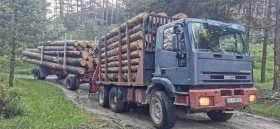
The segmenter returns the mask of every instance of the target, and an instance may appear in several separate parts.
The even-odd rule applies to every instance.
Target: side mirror
[[[179,34],[183,32],[183,26],[185,26],[181,23],[177,23],[173,28],[173,33],[178,35]]]
[[[178,39],[176,34],[173,34],[172,37],[172,51],[177,51],[178,49]]]

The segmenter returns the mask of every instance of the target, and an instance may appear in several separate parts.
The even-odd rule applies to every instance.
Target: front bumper
[[[212,89],[194,90],[190,90],[188,94],[189,95],[182,96],[184,95],[176,95],[175,101],[174,105],[189,106],[192,111],[205,112],[212,110],[217,110],[236,109],[242,109],[249,105],[249,104],[256,103],[256,100],[252,102],[250,102],[249,96],[252,95],[256,95],[258,89],[254,88],[238,88],[236,89]],[[210,101],[211,104],[207,106],[201,106],[199,100],[199,99],[203,97],[207,97],[211,98]],[[239,98],[243,101],[242,102],[232,103],[227,103],[226,100],[228,98]]]
[[[251,95],[256,95],[257,89],[255,88],[243,88],[241,89],[219,89],[199,90],[190,90],[189,95],[189,99],[191,110],[207,111],[212,110],[216,110],[235,109],[242,109],[246,106],[248,105],[256,102],[256,100],[252,102],[250,102],[249,97]],[[199,102],[199,99],[202,97],[211,97],[211,105],[207,106],[201,106]],[[226,100],[228,98],[241,98],[242,100],[242,102],[234,103],[227,103]]]

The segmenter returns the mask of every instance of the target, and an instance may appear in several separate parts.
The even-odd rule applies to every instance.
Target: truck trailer
[[[196,113],[203,112],[207,114],[211,120],[219,122],[226,121],[230,119],[235,111],[239,111],[256,102],[256,94],[257,90],[253,84],[253,61],[249,53],[249,47],[247,42],[244,37],[244,27],[236,24],[228,23],[224,23],[219,21],[189,18],[179,19],[176,18],[153,14],[142,13],[126,22],[102,37],[101,36],[97,51],[98,57],[98,63],[90,83],[90,93],[98,93],[98,104],[103,107],[109,106],[112,111],[117,113],[128,111],[136,105],[140,106],[149,105],[150,116],[156,128],[171,128],[175,125],[176,117],[175,110],[179,109],[189,113]]]

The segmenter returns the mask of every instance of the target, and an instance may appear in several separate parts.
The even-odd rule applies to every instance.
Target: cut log
[[[135,51],[131,52],[131,53],[130,57],[131,55],[131,59],[135,59],[140,57],[139,53],[140,55],[139,51]],[[114,61],[118,61],[119,57],[120,56],[115,56],[107,58],[107,63],[113,62]],[[121,58],[123,59],[121,60],[126,60],[127,58],[127,53],[123,54],[122,54]],[[105,59],[103,59],[105,58],[101,59],[101,63],[105,63]]]
[[[88,52],[84,51],[81,52],[77,51],[67,51],[66,54],[67,57],[74,57],[78,58],[76,57],[81,57],[85,59],[88,57]],[[64,51],[43,51],[44,56],[45,55],[56,56],[62,56],[64,55]],[[30,52],[41,53],[41,50],[35,49],[26,49],[26,51]]]
[[[68,73],[77,74],[81,74],[81,75],[85,73],[85,68],[81,67],[78,67],[66,65],[66,70]],[[50,68],[63,70],[63,65],[49,62],[43,61],[43,63],[42,64]],[[24,61],[27,62],[34,64],[38,64],[37,65],[41,64],[41,61],[40,60],[32,59],[24,58]]]
[[[71,40],[67,40],[65,41],[57,41],[51,42],[43,43],[44,46],[64,46],[65,44],[66,41],[66,45],[69,46],[74,46],[75,43],[80,41]],[[39,46],[42,46],[42,44],[39,44]]]
[[[118,67],[119,66],[119,62],[117,61],[113,62],[108,63],[108,67]],[[139,64],[139,60],[141,59],[137,58],[139,59],[131,59],[130,64],[133,65],[138,65]],[[128,64],[128,60],[122,60],[121,63],[122,66],[127,66]]]
[[[87,61],[87,63],[86,63],[88,68],[93,68],[94,65],[93,62]]]
[[[140,49],[143,43],[142,42],[144,41],[141,40],[137,40],[139,41],[136,41],[130,44],[130,51],[134,51]],[[107,52],[107,57],[109,57],[113,56],[118,55],[118,48],[111,50]],[[123,45],[125,46],[122,46],[121,50],[122,54],[127,52],[127,45]],[[102,53],[101,57],[105,57],[105,53]]]
[[[109,67],[108,70],[108,72],[117,73],[119,72],[119,67]],[[138,65],[132,65],[131,68],[132,73],[133,72],[137,72],[138,68]],[[122,68],[122,72],[128,72],[128,66],[123,66]],[[104,72],[105,72],[105,68],[101,68],[101,71]]]
[[[132,35],[139,32],[143,33],[142,30],[142,24],[140,24],[136,26],[130,30],[129,31],[129,35]],[[119,41],[119,35],[117,35],[107,40],[107,45],[110,45],[111,44]],[[121,34],[121,39],[125,38],[126,37],[126,33],[124,32],[122,33]]]
[[[64,46],[44,46],[44,51],[60,51],[64,50]],[[74,47],[72,46],[67,46],[66,49],[67,51],[71,50],[70,51],[74,50]],[[41,50],[42,48],[42,46],[39,46],[38,49]]]
[[[108,39],[112,38],[114,36],[118,35],[119,31],[119,28],[122,32],[126,27],[128,24],[128,28],[130,28],[137,25],[141,23],[143,23],[143,21],[148,15],[148,13],[146,12],[144,12],[140,14],[133,18],[129,20],[125,23],[121,24],[120,27],[116,28],[100,38],[101,42],[102,41],[106,38],[105,37]]]
[[[183,13],[179,13],[173,16],[172,17],[172,18],[183,19],[187,18],[189,17],[185,14]]]
[[[137,76],[137,73],[131,73],[132,82],[133,81],[135,81]],[[124,81],[128,81],[128,73],[124,73],[123,75],[123,79]]]
[[[86,60],[81,58],[72,58],[68,57],[67,59],[66,57],[66,63],[67,65],[78,66],[85,66],[86,64]],[[43,58],[43,60],[56,63],[61,64],[63,64],[63,57],[57,57],[44,55]],[[27,57],[32,58],[39,60],[41,60],[41,54],[32,52],[24,51],[22,54]]]

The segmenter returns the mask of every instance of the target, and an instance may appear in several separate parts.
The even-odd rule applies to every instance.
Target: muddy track
[[[61,89],[64,93],[66,97],[72,101],[79,107],[95,114],[98,114],[101,118],[106,120],[114,126],[104,126],[104,128],[122,128],[145,129],[154,129],[153,125],[149,116],[149,112],[147,107],[139,107],[127,113],[114,113],[109,109],[100,107],[97,103],[97,96],[92,93],[89,97],[87,91],[88,85],[81,85],[79,90],[75,91],[68,91],[62,84],[66,82],[63,80],[58,81],[55,76],[51,76],[46,79],[46,81]],[[181,112],[177,112],[177,120],[174,129],[180,129],[184,128],[193,129],[215,129],[219,128],[226,129],[280,129],[280,121],[274,119],[242,112],[234,115],[232,119],[227,122],[217,123],[212,121],[203,113],[193,114],[187,115]],[[26,75],[22,76],[17,74],[17,77],[22,78],[32,78],[32,76]]]

